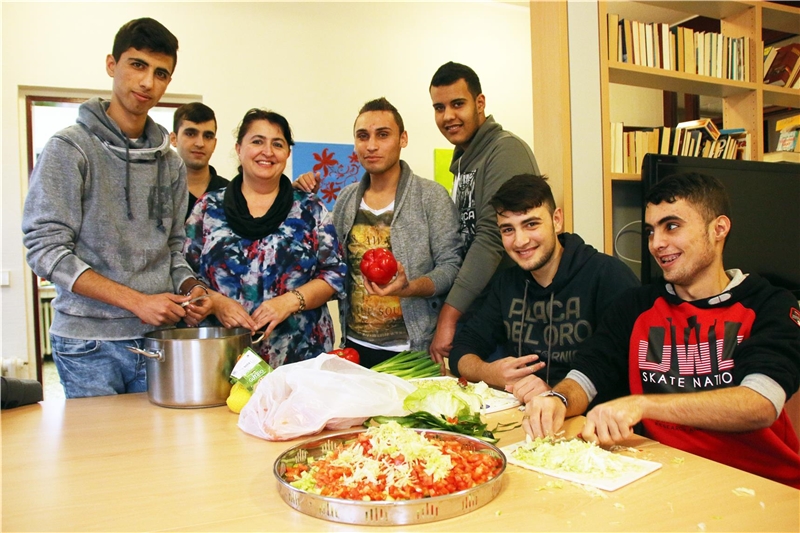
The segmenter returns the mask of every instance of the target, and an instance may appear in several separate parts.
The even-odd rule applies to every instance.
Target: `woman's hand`
[[[252,313],[252,319],[256,327],[256,331],[266,326],[264,333],[267,338],[274,329],[289,316],[299,309],[299,302],[297,297],[292,293],[286,293],[282,295],[265,301]]]
[[[314,173],[312,170],[297,177],[292,184],[294,188],[302,190],[308,193],[316,193],[319,189],[321,182],[321,176],[319,172]]]
[[[226,328],[243,327],[248,329],[252,332],[257,331],[256,323],[246,311],[241,304],[234,300],[214,291],[210,291],[210,298],[213,312],[222,325]]]
[[[188,325],[193,327],[199,325],[207,316],[213,312],[213,306],[209,292],[208,297],[194,301],[185,305],[186,315],[184,318],[184,322]],[[203,296],[206,294],[201,290],[196,290],[191,295],[192,297]]]

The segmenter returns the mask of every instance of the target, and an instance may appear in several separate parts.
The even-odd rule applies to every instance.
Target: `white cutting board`
[[[508,463],[523,468],[558,478],[608,491],[614,491],[644,477],[662,467],[661,463],[628,457],[623,455],[615,454],[620,460],[629,463],[637,468],[622,473],[614,477],[603,478],[593,475],[546,469],[531,465],[512,456],[513,451],[524,445],[523,441],[500,448],[506,457]]]

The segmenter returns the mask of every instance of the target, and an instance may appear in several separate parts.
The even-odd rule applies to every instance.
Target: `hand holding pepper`
[[[373,248],[365,252],[360,263],[360,270],[366,281],[381,285],[385,285],[390,282],[397,272],[397,262],[390,250],[383,248]]]
[[[364,283],[365,288],[369,294],[380,296],[407,296],[404,292],[409,286],[409,281],[406,275],[403,265],[399,262],[397,262],[397,273],[393,280],[386,284],[381,285],[377,283],[372,282],[365,278]]]

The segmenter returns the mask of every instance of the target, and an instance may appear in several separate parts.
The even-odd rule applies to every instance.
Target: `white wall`
[[[21,241],[21,210],[27,183],[24,155],[24,111],[19,98],[21,87],[109,90],[111,85],[103,65],[117,29],[130,19],[149,15],[165,24],[180,39],[179,61],[167,95],[198,95],[218,113],[219,141],[212,163],[224,177],[234,175],[233,131],[248,107],[269,107],[287,116],[299,141],[352,142],[351,129],[359,106],[370,99],[384,95],[400,109],[411,139],[403,156],[417,173],[431,178],[433,171],[433,149],[450,147],[434,125],[428,92],[430,78],[437,67],[448,60],[467,63],[480,75],[489,111],[507,128],[533,144],[528,3],[466,2],[182,3],[2,3],[2,229],[2,255],[0,270],[10,271],[11,286],[0,288],[2,357],[31,357],[34,353],[28,270]]]
[[[599,47],[597,3],[580,0],[570,0],[568,4],[569,47],[570,53],[570,91],[572,150],[573,231],[578,234],[589,244],[600,250],[604,250],[603,233],[603,185],[601,107],[599,88],[600,82],[599,52],[591,53]]]

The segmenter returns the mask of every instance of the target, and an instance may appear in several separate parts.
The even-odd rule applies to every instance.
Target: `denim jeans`
[[[53,357],[60,379],[65,391],[66,398],[75,398],[141,392],[147,391],[145,357],[127,350],[127,346],[143,348],[143,339],[135,339],[116,341],[107,341],[72,339],[51,334]]]

